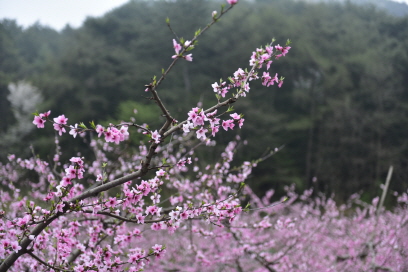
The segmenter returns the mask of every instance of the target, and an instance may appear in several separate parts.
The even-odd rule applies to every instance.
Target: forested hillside
[[[355,192],[363,191],[367,197],[378,195],[390,164],[395,167],[391,188],[398,191],[406,190],[408,183],[408,125],[408,17],[395,17],[373,6],[355,5],[349,3],[310,3],[286,0],[259,0],[242,3],[199,41],[192,63],[183,63],[163,84],[161,94],[174,116],[183,119],[188,106],[199,100],[205,106],[215,98],[211,85],[221,77],[226,78],[239,67],[247,67],[250,54],[259,44],[265,44],[275,37],[279,40],[291,39],[293,43],[291,54],[281,63],[277,60],[274,66],[286,79],[281,89],[270,90],[260,85],[252,88],[251,97],[234,107],[245,110],[247,126],[240,131],[240,137],[249,143],[237,151],[240,159],[258,159],[269,149],[284,145],[283,149],[256,169],[250,183],[261,194],[267,187],[281,191],[284,185],[295,183],[299,189],[313,187],[327,194],[335,193],[337,200],[343,200]],[[51,109],[55,116],[64,112],[72,123],[82,121],[108,122],[114,118],[126,120],[133,116],[140,123],[154,123],[150,100],[145,97],[144,85],[171,62],[173,33],[166,27],[165,18],[170,18],[173,29],[186,39],[191,38],[196,30],[210,21],[211,13],[220,3],[212,1],[140,1],[134,0],[100,18],[89,18],[80,29],[65,28],[61,33],[37,24],[24,30],[14,21],[2,20],[0,26],[0,132],[3,136],[1,160],[9,153],[31,153],[26,145],[32,144],[36,152],[45,155],[53,149],[39,132],[22,131],[15,128],[21,107],[10,101],[8,85],[22,80],[39,89],[43,100],[33,109],[40,111]],[[230,138],[217,138],[217,145],[220,149]],[[76,148],[65,145],[62,138],[63,148],[76,154]],[[197,90],[208,90],[206,95],[200,97]],[[138,139],[134,138],[130,143],[137,147]],[[203,154],[204,159],[212,154]]]
[[[392,0],[298,0],[296,1],[301,1],[309,3],[331,3],[335,2],[339,3],[350,2],[354,4],[365,6],[370,5],[385,11],[393,15],[398,16],[404,16],[408,15],[408,5],[404,3],[397,2]]]

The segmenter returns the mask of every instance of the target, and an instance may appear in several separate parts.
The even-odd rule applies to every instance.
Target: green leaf
[[[86,129],[88,128],[86,126],[82,121],[79,125],[79,127]]]
[[[196,38],[199,34],[200,36],[201,30],[202,29],[197,29],[199,30],[195,31],[195,36]]]
[[[95,129],[96,127],[94,123],[94,121],[91,121],[89,122],[92,128]]]

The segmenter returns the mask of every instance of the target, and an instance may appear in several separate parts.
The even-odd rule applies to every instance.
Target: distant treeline
[[[274,62],[271,68],[287,79],[281,89],[253,85],[248,97],[233,107],[245,113],[246,125],[237,133],[249,143],[237,151],[240,160],[252,160],[263,156],[266,150],[285,145],[283,150],[258,166],[250,182],[260,195],[268,188],[282,192],[283,185],[296,184],[300,190],[313,187],[318,191],[336,195],[337,200],[343,200],[353,193],[362,191],[367,198],[380,194],[380,184],[384,181],[389,165],[395,166],[390,188],[400,191],[408,187],[408,17],[394,17],[372,6],[353,5],[349,2],[316,4],[285,0],[259,0],[239,4],[199,40],[197,48],[192,52],[194,61],[181,63],[165,81],[159,91],[173,115],[180,120],[186,119],[186,111],[200,101],[205,107],[216,101],[210,85],[221,78],[227,79],[238,67],[248,67],[249,56],[257,46],[268,43],[274,36],[280,44],[289,39],[293,41],[291,52],[285,58]],[[205,26],[211,19],[211,12],[219,8],[220,1],[133,1],[99,18],[88,18],[80,29],[65,28],[61,33],[37,24],[24,30],[14,21],[2,20],[0,26],[0,134],[9,135],[16,120],[12,103],[7,99],[9,83],[24,80],[41,90],[44,102],[35,109],[41,111],[51,109],[54,116],[65,113],[71,123],[92,120],[98,123],[128,120],[133,115],[138,123],[150,123],[153,127],[161,122],[144,91],[144,85],[171,62],[173,35],[166,26],[165,19],[169,18],[173,29],[181,38],[190,39],[198,28]],[[31,143],[36,151],[44,156],[54,150],[46,133],[37,130],[26,134],[17,134],[9,141],[1,142],[1,160],[8,153],[32,152],[26,147]],[[221,149],[234,135],[227,133],[217,139],[217,148]],[[202,162],[215,159],[216,152],[203,154]],[[78,152],[80,147],[67,146],[62,138],[63,149]],[[142,138],[136,137],[131,140],[134,148]],[[205,96],[199,96],[202,90],[208,90]],[[133,114],[133,108],[137,108],[139,113]]]

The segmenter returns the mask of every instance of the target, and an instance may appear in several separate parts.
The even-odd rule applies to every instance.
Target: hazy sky
[[[55,29],[62,30],[68,22],[72,27],[79,27],[88,16],[97,17],[95,16],[100,16],[114,8],[128,2],[128,0],[0,0],[0,19],[7,18],[17,20],[18,24],[26,27],[33,24],[38,21],[43,25],[48,25]],[[404,2],[408,4],[408,0],[393,0],[399,2]]]
[[[79,27],[88,16],[97,17],[95,16],[100,16],[114,8],[128,2],[128,0],[0,0],[0,19],[8,18],[17,20],[18,24],[26,27],[33,24],[38,21],[43,25],[47,25],[55,29],[62,30],[68,22],[72,27]]]

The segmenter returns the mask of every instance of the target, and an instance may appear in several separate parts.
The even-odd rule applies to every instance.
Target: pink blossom
[[[280,81],[279,79],[278,86],[280,89],[283,83],[283,80],[281,79]]]
[[[185,133],[187,133],[191,131],[189,130],[195,126],[190,122],[187,121],[185,124],[183,124],[182,128],[184,132]]]
[[[68,120],[69,119],[64,116],[66,115],[62,115],[58,116],[59,117],[53,119],[55,123],[60,124],[66,125]]]
[[[244,121],[246,120],[242,118],[238,121],[239,128],[242,128]]]
[[[159,177],[164,177],[166,175],[166,171],[162,170],[164,169],[159,169],[161,170],[156,171],[156,176]]]
[[[275,56],[276,58],[277,59],[281,57],[286,55],[291,48],[290,46],[283,47],[278,44],[278,45],[275,46],[275,48],[276,50],[281,52],[282,53]]]
[[[213,91],[216,92],[218,92],[219,86],[217,82],[216,82],[210,86],[214,87],[213,88]]]
[[[97,174],[96,182],[97,181],[102,181],[103,179],[103,175],[101,174]]]
[[[37,125],[37,128],[44,128],[44,124],[48,118],[51,112],[52,111],[48,111],[48,112],[41,113],[37,116],[34,117],[34,119],[33,124]]]
[[[151,135],[151,137],[154,141],[156,144],[160,143],[160,140],[161,136],[156,129]]]
[[[186,162],[186,160],[182,159],[178,161],[176,165],[179,167],[184,167]]]
[[[79,125],[77,124],[74,125],[76,126],[70,126],[71,129],[69,133],[71,136],[72,134],[75,139],[79,130],[77,126]]]
[[[71,180],[72,179],[66,176],[64,177],[63,177],[60,183],[61,186],[63,187],[67,187],[67,186],[72,184]]]
[[[60,203],[56,205],[56,209],[57,211],[62,213],[63,211],[63,207],[66,205],[64,203]]]
[[[230,120],[232,119],[228,120],[224,120],[222,123],[222,125],[223,129],[227,131],[229,129],[233,129],[235,125],[234,124],[234,120]]]
[[[44,128],[44,123],[47,121],[43,119],[39,116],[35,116],[33,122],[33,124],[37,126],[37,128]]]
[[[174,210],[170,212],[169,215],[172,221],[173,220],[178,220],[179,214],[181,212],[177,211],[174,211]]]
[[[97,134],[98,132],[98,137],[102,137],[101,136],[104,132],[104,127],[100,125],[97,125],[95,131],[96,129]]]
[[[70,160],[70,162],[74,163],[80,166],[83,166],[83,162],[82,158],[78,157],[72,157]]]
[[[105,137],[105,141],[108,142],[113,142],[114,140],[114,133],[112,132],[111,127],[108,127],[104,133]]]
[[[120,135],[120,140],[123,141],[127,139],[129,135],[128,128],[128,126],[121,126],[120,131],[119,129]]]
[[[233,5],[237,4],[238,0],[227,0],[228,4]]]
[[[117,199],[114,197],[110,197],[108,201],[104,204],[107,206],[105,207],[112,208],[117,205]]]
[[[191,62],[193,59],[192,54],[190,54],[183,56],[184,60],[185,58],[186,60]]]
[[[75,166],[70,165],[69,167],[65,169],[66,175],[69,179],[73,179],[77,177],[77,169],[76,171]]]
[[[215,137],[216,134],[219,130],[219,126],[211,126],[211,132],[213,137]]]
[[[53,119],[55,123],[53,125],[54,129],[59,132],[60,137],[61,136],[63,132],[64,133],[66,132],[65,127],[65,126],[67,123],[68,118],[67,118],[63,115],[61,115],[56,118]]]
[[[18,253],[19,250],[23,248],[19,245],[18,241],[14,241],[10,243],[10,245],[13,251],[15,251],[15,253]]]
[[[231,116],[231,117],[236,120],[239,120],[241,117],[239,114],[235,113],[229,115]]]
[[[146,208],[146,213],[147,215],[150,214],[154,215],[156,213],[157,209],[157,207],[155,206],[150,206]]]
[[[189,211],[185,211],[180,214],[180,218],[184,220],[188,219],[190,214]]]
[[[152,247],[154,251],[154,253],[158,253],[156,254],[160,253],[161,250],[162,252],[162,247],[164,246],[157,244],[156,244]]]
[[[205,133],[209,131],[206,129],[203,128],[205,127],[201,127],[200,129],[196,131],[197,137],[197,139],[203,138],[201,139],[205,140],[206,138],[206,137]]]
[[[161,224],[159,223],[154,223],[151,225],[151,229],[154,230],[156,230],[157,231],[161,229]]]
[[[173,40],[173,46],[176,53],[178,55],[180,51],[182,48],[183,47],[179,44],[177,42],[174,38]]]
[[[136,218],[139,224],[144,224],[144,220],[145,218],[142,214],[138,214],[137,213]]]

